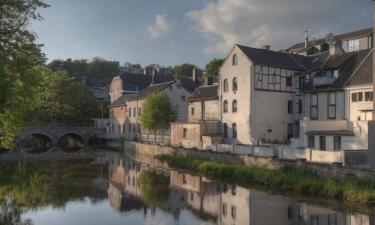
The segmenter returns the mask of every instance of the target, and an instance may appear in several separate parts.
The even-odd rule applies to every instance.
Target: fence
[[[155,134],[155,132],[147,132],[147,131],[140,134],[139,133],[140,138],[140,142],[152,143],[165,144],[170,143],[170,131],[168,130],[157,130]]]

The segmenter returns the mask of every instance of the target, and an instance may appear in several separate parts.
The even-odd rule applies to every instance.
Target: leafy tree
[[[31,112],[30,117],[34,123],[46,123],[69,124],[76,123],[78,124],[86,122],[91,118],[97,116],[98,107],[99,107],[92,92],[81,82],[69,78],[65,72],[51,72],[50,70],[43,68],[38,68],[38,72],[41,76],[41,80],[37,90],[37,94],[35,97],[36,103],[33,111]]]
[[[216,58],[212,60],[205,66],[207,67],[205,67],[207,75],[213,75],[215,76],[219,74],[219,71],[218,71],[220,67],[224,61],[224,59],[216,59]]]
[[[192,77],[193,71],[196,66],[192,64],[185,64],[187,63],[180,65],[174,67],[175,73],[177,78],[187,78]],[[197,70],[197,76],[200,76],[201,74],[201,72],[198,68]]]
[[[41,51],[41,45],[35,42],[36,38],[34,33],[28,29],[28,25],[33,20],[41,20],[42,18],[37,11],[38,8],[44,8],[49,6],[40,0],[1,0],[0,5],[0,97],[0,148],[4,147],[8,148],[12,147],[12,137],[23,125],[25,121],[25,115],[33,104],[33,97],[34,90],[33,86],[37,80],[35,79],[35,74],[32,68],[36,65],[44,63],[45,59],[44,55]]]
[[[140,175],[139,180],[140,186],[145,202],[151,207],[161,206],[167,202],[169,195],[170,190],[169,187],[169,177],[157,174],[157,173],[149,171],[143,171]]]
[[[171,105],[168,97],[164,93],[160,92],[159,93],[153,94],[147,97],[144,103],[142,112],[140,120],[141,122],[141,126],[146,129],[150,130],[165,129],[169,127],[170,123],[174,121],[174,117],[175,113]]]

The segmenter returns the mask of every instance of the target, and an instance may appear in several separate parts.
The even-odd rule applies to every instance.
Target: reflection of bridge
[[[87,146],[93,140],[100,129],[92,127],[34,127],[32,128],[28,128],[17,136],[15,140],[17,145],[18,145],[26,138],[31,136],[43,142],[45,146],[50,147],[57,146],[60,140],[65,139],[70,143],[68,144],[83,146]]]

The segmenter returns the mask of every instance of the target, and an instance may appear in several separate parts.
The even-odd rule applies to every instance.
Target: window
[[[363,94],[364,93],[360,92],[358,94],[358,101],[363,101]]]
[[[131,108],[129,108],[128,114],[129,112],[129,117],[131,117]]]
[[[352,102],[356,102],[363,101],[363,94],[362,92],[358,92],[356,93],[352,93]]]
[[[195,114],[195,108],[193,106],[191,109],[191,115],[194,116]]]
[[[315,147],[315,136],[314,135],[310,135],[309,137],[308,135],[308,147],[314,149]]]
[[[141,116],[141,108],[138,108],[138,116]]]
[[[185,96],[181,96],[181,101],[185,101],[186,99],[186,97]]]
[[[190,197],[191,201],[194,201],[194,195],[191,191]]]
[[[320,47],[320,51],[323,52],[329,51],[329,45],[327,43],[323,43]]]
[[[187,184],[187,181],[186,176],[187,175],[183,174],[183,184]]]
[[[224,81],[223,88],[223,90],[224,92],[228,92],[228,82],[226,78]]]
[[[328,95],[328,119],[336,119],[336,93],[334,92],[329,92]]]
[[[347,43],[348,52],[359,51],[360,46],[359,39],[354,39],[356,40],[349,40]]]
[[[299,108],[298,109],[298,113],[301,114],[302,112],[302,100],[299,100],[298,106]]]
[[[232,135],[233,140],[234,139],[238,138],[237,137],[237,126],[234,122],[232,125],[233,132]]]
[[[226,113],[228,112],[228,103],[226,99],[223,104],[223,112]]]
[[[187,136],[187,132],[188,132],[187,128],[183,128],[183,138],[186,138]]]
[[[231,215],[234,220],[236,217],[236,207],[235,206],[231,206]]]
[[[341,136],[334,136],[334,150],[341,150]]]
[[[291,101],[288,101],[288,113],[291,114],[293,113],[293,101],[289,100]]]
[[[225,203],[223,203],[222,208],[222,212],[224,217],[226,217],[227,213],[227,204]]]
[[[313,120],[317,120],[318,118],[318,95],[316,94],[312,94],[310,97],[310,118]]]
[[[290,77],[286,77],[286,85],[287,87],[291,87],[292,85],[292,78]]]
[[[237,91],[238,88],[237,83],[237,79],[235,78],[233,78],[232,85],[232,89],[234,92]]]
[[[373,101],[373,92],[365,92],[365,101]]]
[[[236,195],[236,186],[234,185],[232,185],[231,190],[232,195]]]
[[[326,138],[327,137],[323,136],[318,137],[320,138],[320,150],[326,150]]]
[[[235,100],[233,100],[232,105],[232,112],[235,113],[237,112],[237,101]]]
[[[137,114],[136,109],[137,108],[133,108],[133,115],[135,118]]]
[[[339,70],[335,69],[337,70],[333,70],[333,77],[337,79],[339,76]]]
[[[226,123],[224,123],[223,128],[223,134],[224,138],[227,138],[228,136],[228,127]]]
[[[232,65],[234,66],[238,65],[238,58],[237,54],[234,54],[232,58]]]

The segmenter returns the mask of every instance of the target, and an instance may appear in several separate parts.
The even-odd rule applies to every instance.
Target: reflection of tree
[[[147,171],[143,171],[140,175],[139,179],[141,191],[142,191],[145,202],[151,207],[160,206],[165,203],[168,199],[169,193],[169,177],[163,176],[164,175],[159,175],[154,172]]]
[[[0,225],[32,225],[33,223],[28,219],[24,221],[22,221],[21,216],[23,212],[21,208],[17,206],[16,202],[13,199],[9,198],[5,198],[0,204]]]
[[[57,164],[41,165],[25,163],[0,165],[0,201],[11,197],[17,205],[32,209],[49,205],[56,207],[64,207],[66,202],[74,200],[82,200],[87,196],[94,203],[107,197],[105,191],[100,189],[99,185],[95,184],[95,180],[100,172],[100,170],[97,166],[81,164]]]

